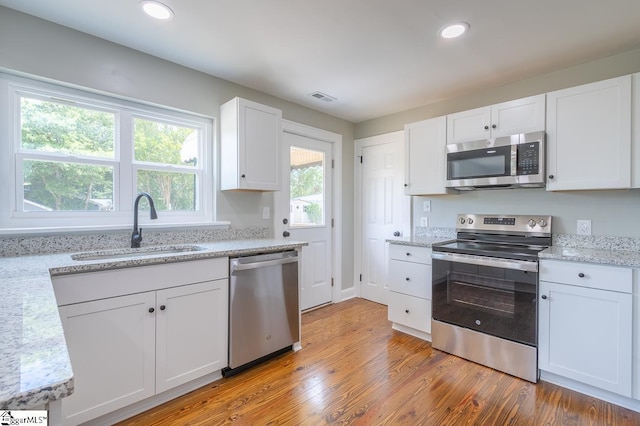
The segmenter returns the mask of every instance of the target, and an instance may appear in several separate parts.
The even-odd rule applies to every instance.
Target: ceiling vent
[[[322,100],[326,102],[332,102],[337,100],[337,98],[331,96],[323,93],[321,92],[315,91],[317,92],[312,93],[311,96],[318,99]]]

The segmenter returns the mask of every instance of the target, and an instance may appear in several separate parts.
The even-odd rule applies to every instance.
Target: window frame
[[[195,187],[196,207],[195,211],[159,211],[157,220],[150,222],[148,216],[141,212],[139,219],[147,227],[171,227],[208,224],[215,224],[215,205],[214,118],[172,108],[164,107],[56,84],[0,73],[0,179],[6,184],[0,185],[0,205],[4,206],[0,211],[0,233],[20,232],[38,230],[59,231],[93,229],[126,229],[132,225],[134,199],[137,192],[137,170],[195,173],[197,183]],[[87,156],[23,149],[21,145],[20,100],[22,96],[48,101],[60,102],[114,113],[115,136],[113,158]],[[21,208],[24,193],[21,189],[24,181],[22,166],[25,159],[30,160],[61,161],[75,164],[106,165],[113,168],[113,211],[38,211],[24,212]],[[195,167],[136,161],[134,157],[134,118],[198,129],[198,163]]]

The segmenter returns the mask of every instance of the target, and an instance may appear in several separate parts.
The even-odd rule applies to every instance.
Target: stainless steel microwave
[[[462,190],[504,188],[531,187],[545,187],[545,132],[532,132],[484,140],[447,145],[447,187]]]

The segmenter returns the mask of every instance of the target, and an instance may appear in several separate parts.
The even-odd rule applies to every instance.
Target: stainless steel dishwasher
[[[298,255],[296,251],[282,252],[235,258],[230,258],[229,327],[229,367],[223,370],[223,376],[227,377],[272,357],[291,349],[294,343],[299,341],[299,326]]]

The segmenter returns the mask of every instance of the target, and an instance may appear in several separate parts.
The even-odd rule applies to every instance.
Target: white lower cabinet
[[[155,365],[155,316],[148,312],[149,307],[155,306],[155,293],[143,293],[59,307],[74,375],[74,393],[63,401],[63,412],[64,424],[75,425],[108,413],[154,395]]]
[[[74,394],[62,401],[64,425],[74,425],[95,419],[227,367],[228,299],[228,260],[224,258],[201,261],[186,262],[54,277],[54,291],[58,283],[56,296],[66,304],[59,308],[74,374],[75,386]],[[127,287],[133,292],[143,289],[148,290],[124,295],[107,294],[104,299],[84,301],[92,290],[116,293]],[[78,298],[81,292],[88,293]]]
[[[604,390],[628,397],[632,395],[632,269],[558,261],[540,261],[539,345],[539,369]]]
[[[431,340],[431,290],[432,286],[431,279],[431,248],[411,246],[392,243],[389,248],[389,268],[388,285],[390,290],[388,308],[388,319],[393,322],[393,328],[426,340]]]

